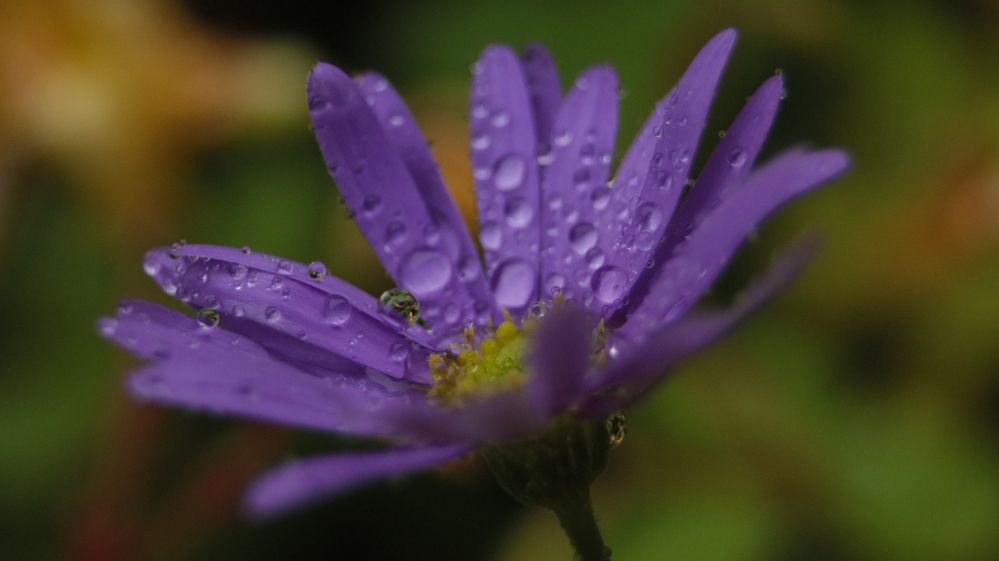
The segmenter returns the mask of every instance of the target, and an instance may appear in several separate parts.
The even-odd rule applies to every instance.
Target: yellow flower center
[[[529,377],[524,359],[529,339],[550,308],[556,310],[566,303],[559,293],[549,305],[542,303],[536,304],[518,327],[508,312],[503,311],[504,319],[488,336],[479,338],[472,326],[465,329],[462,342],[452,345],[451,351],[430,355],[429,364],[433,384],[427,395],[447,405],[460,405],[465,398],[475,395],[479,396],[511,391],[523,385]],[[605,357],[604,344],[608,332],[601,323],[594,332],[591,362],[602,362]]]

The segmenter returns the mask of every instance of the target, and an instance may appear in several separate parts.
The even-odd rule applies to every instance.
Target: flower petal
[[[592,380],[587,389],[594,395],[582,410],[591,415],[607,414],[628,405],[659,381],[676,362],[718,339],[788,285],[797,275],[815,252],[817,244],[813,237],[797,241],[778,256],[762,278],[758,280],[729,308],[723,311],[707,312],[682,318],[659,332],[653,337],[629,348],[627,341],[621,341],[623,347],[611,352],[612,358]]]
[[[394,377],[429,383],[427,359],[431,350],[426,334],[418,327],[408,328],[403,320],[382,312],[374,298],[329,274],[315,280],[310,278],[304,265],[254,252],[247,255],[238,249],[203,245],[187,245],[169,249],[157,249],[149,252],[144,263],[147,272],[170,294],[193,307],[218,309],[225,328],[237,331],[279,351],[287,348],[282,343],[290,339],[360,363]],[[275,332],[286,337],[271,337]]]
[[[265,474],[252,484],[246,495],[246,507],[250,515],[256,518],[266,518],[328,498],[380,479],[429,468],[456,458],[468,452],[471,448],[466,445],[413,448],[394,448],[371,452],[345,453],[315,457],[289,462]]]
[[[145,400],[301,427],[371,436],[400,436],[408,434],[406,427],[399,427],[386,420],[385,413],[422,406],[423,391],[411,385],[385,378],[379,379],[356,372],[327,372],[325,377],[313,376],[272,357],[268,351],[254,342],[219,327],[206,327],[196,319],[148,302],[126,301],[121,304],[117,318],[103,318],[100,323],[101,334],[136,354],[156,361],[129,375],[128,387],[135,396]]]
[[[783,78],[776,74],[761,85],[745,105],[715,149],[690,191],[668,225],[663,246],[656,251],[660,255],[668,255],[677,242],[693,230],[697,217],[719,205],[726,190],[742,183],[742,179],[749,174],[775,118],[783,90]]]
[[[720,33],[710,40],[696,56],[676,86],[657,107],[662,119],[649,130],[644,130],[621,165],[612,190],[612,208],[625,210],[623,219],[605,221],[603,235],[614,236],[617,253],[608,257],[608,264],[595,273],[592,280],[594,292],[602,311],[606,314],[620,306],[638,277],[643,273],[687,183],[689,171],[716,87],[735,40],[736,32],[730,29]],[[639,157],[648,152],[651,145],[651,155],[643,161]]]
[[[534,118],[536,137],[539,147],[545,146],[550,142],[551,132],[561,101],[561,87],[555,63],[551,55],[543,45],[536,43],[531,43],[523,51],[520,58],[530,97]],[[544,152],[546,148],[540,148],[539,153]]]
[[[593,299],[590,279],[594,271],[602,266],[616,239],[600,231],[601,222],[606,221],[611,194],[607,182],[617,124],[617,78],[612,68],[599,65],[582,73],[562,104],[555,122],[552,146],[542,188],[543,201],[542,220],[542,280],[546,298],[559,290],[570,300],[589,306]]]
[[[479,235],[485,254],[486,272],[490,280],[497,305],[519,318],[537,298],[538,291],[540,226],[539,205],[539,181],[536,160],[536,132],[530,97],[519,60],[508,47],[492,45],[485,50],[476,64],[472,90],[470,123],[471,153],[480,226]]]
[[[547,418],[562,411],[579,398],[584,376],[589,371],[594,329],[597,323],[596,317],[580,308],[568,305],[564,308],[551,310],[539,326],[537,333],[533,336],[529,358],[531,376],[528,383],[528,390],[541,415]]]
[[[655,271],[649,283],[647,295],[628,318],[619,331],[627,337],[633,337],[673,321],[689,309],[716,278],[748,234],[779,206],[842,173],[848,168],[849,157],[839,149],[810,152],[791,150],[753,172],[743,186],[731,190],[731,194],[699,223],[688,237],[677,245],[671,256]]]
[[[474,322],[486,313],[481,307],[492,302],[492,296],[474,245],[459,211],[448,192],[425,138],[403,99],[383,76],[370,72],[357,77],[356,82],[406,166],[441,233],[446,234],[441,241],[446,247],[445,255],[452,259],[451,265],[465,289],[452,293],[441,293],[435,297],[421,299],[421,307],[428,323],[435,326],[442,320],[451,332],[457,331],[468,322]],[[498,320],[500,316],[494,311],[493,318]]]
[[[354,82],[339,69],[329,64],[319,63],[309,76],[308,89],[310,112],[315,132],[325,161],[357,223],[395,281],[419,300],[426,320],[441,335],[461,327],[460,318],[473,317],[484,324],[491,316],[489,303],[476,301],[474,295],[458,296],[468,291],[455,264],[462,263],[461,238],[466,235],[461,225],[450,220],[439,210],[432,210],[401,155]],[[447,302],[463,307],[456,313],[446,313]],[[474,263],[468,263],[468,272],[474,272]]]

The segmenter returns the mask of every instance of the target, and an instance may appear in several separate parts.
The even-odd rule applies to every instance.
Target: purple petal
[[[246,495],[246,507],[250,515],[256,518],[265,518],[326,499],[380,479],[429,468],[456,458],[468,452],[471,448],[465,445],[415,448],[396,448],[372,452],[348,453],[316,457],[289,462],[265,474],[252,484]]]
[[[429,384],[427,360],[431,349],[421,328],[411,328],[406,333],[404,322],[391,323],[392,316],[380,313],[377,302],[369,295],[330,275],[312,280],[304,265],[254,252],[248,255],[237,249],[202,245],[186,245],[168,250],[158,249],[148,252],[144,263],[147,272],[170,294],[193,307],[218,309],[225,327],[252,337],[262,344],[282,350],[289,339],[362,364],[395,377]],[[269,337],[272,332],[284,337]]]
[[[594,329],[597,323],[594,316],[580,308],[568,307],[552,310],[540,325],[532,340],[530,357],[531,373],[528,389],[535,404],[542,416],[549,417],[562,411],[576,400],[580,394],[584,375],[589,371]]]
[[[474,262],[463,263],[462,238],[466,234],[460,222],[441,220],[447,214],[428,208],[433,202],[424,199],[424,193],[414,180],[406,163],[353,80],[331,64],[319,63],[308,78],[308,92],[311,118],[324,159],[357,223],[395,281],[418,299],[427,322],[442,334],[461,327],[460,318],[475,317],[483,323],[491,317],[489,302],[476,300],[460,277],[460,266],[468,266],[467,273],[474,276]],[[462,308],[448,312],[446,302]]]
[[[535,163],[536,151],[535,125],[529,95],[519,60],[508,47],[492,46],[486,49],[476,64],[472,90],[470,123],[471,153],[480,226],[479,236],[485,253],[486,271],[489,277],[497,305],[520,317],[529,305],[537,300],[539,267],[538,257],[540,228],[538,168]]]
[[[554,126],[553,144],[542,190],[544,200],[542,214],[542,279],[546,296],[561,290],[569,299],[588,305],[593,300],[590,280],[594,270],[602,267],[616,239],[600,230],[601,222],[606,221],[611,193],[607,183],[617,123],[617,78],[612,68],[599,66],[585,71],[578,79],[562,104]]]
[[[324,378],[309,375],[289,364],[275,360],[267,350],[248,339],[229,332],[221,327],[207,327],[196,319],[148,302],[126,301],[121,304],[117,318],[103,318],[100,323],[101,334],[139,356],[157,361],[134,372],[128,379],[129,390],[140,399],[300,427],[373,436],[408,436],[408,429],[386,421],[385,415],[422,406],[423,391],[407,384],[384,378],[380,380],[355,373],[330,373]]]
[[[773,123],[783,91],[783,78],[779,75],[775,75],[766,81],[747,102],[712,154],[694,185],[668,225],[664,245],[656,252],[662,255],[669,255],[674,245],[693,229],[696,218],[720,204],[722,196],[729,187],[740,184],[750,171]]]
[[[561,88],[556,66],[550,53],[540,44],[535,43],[527,46],[521,54],[521,62],[530,96],[534,118],[536,137],[539,147],[546,145],[550,142],[551,133],[561,100]]]
[[[492,296],[474,245],[458,209],[448,192],[424,136],[402,98],[384,77],[376,73],[367,73],[357,77],[356,82],[409,171],[436,224],[440,225],[439,235],[443,236],[440,242],[446,249],[445,254],[452,259],[451,263],[465,289],[454,293],[443,293],[420,300],[423,314],[433,327],[440,318],[446,326],[461,326],[487,316],[479,303],[492,303]],[[494,319],[499,319],[499,315],[494,312]]]
[[[405,427],[414,435],[418,435],[430,442],[472,442],[495,441],[521,437],[543,430],[549,418],[540,414],[528,392],[517,390],[472,398],[461,404],[453,406],[439,405],[420,409],[400,410],[390,415],[389,419],[392,424]]]
[[[763,277],[757,281],[727,310],[688,316],[671,324],[652,338],[633,346],[622,340],[619,348],[611,351],[612,358],[594,378],[588,389],[594,396],[583,409],[589,415],[606,414],[628,405],[659,381],[675,363],[718,339],[788,285],[814,254],[817,244],[813,238],[806,238],[795,243],[779,255]]]
[[[743,186],[731,190],[731,194],[699,223],[691,234],[678,245],[669,259],[656,270],[649,284],[647,295],[619,330],[627,337],[637,337],[640,333],[652,330],[681,316],[711,284],[749,233],[782,204],[833,178],[846,170],[850,159],[840,150],[826,150],[808,153],[796,149],[776,158],[752,174]]]
[[[620,218],[604,221],[602,235],[614,236],[618,250],[615,255],[608,256],[608,264],[595,273],[592,280],[594,293],[604,314],[620,306],[634,281],[643,273],[688,180],[688,174],[716,87],[736,37],[735,30],[726,30],[713,37],[697,55],[672,91],[657,108],[662,120],[649,131],[643,131],[621,166],[612,189],[612,208],[620,212]],[[649,152],[651,144],[651,155],[643,161],[640,156]]]

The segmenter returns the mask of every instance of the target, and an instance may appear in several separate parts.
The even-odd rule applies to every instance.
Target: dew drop
[[[320,280],[324,278],[327,274],[327,268],[323,263],[318,261],[314,261],[308,265],[308,274],[311,279],[316,280]]]
[[[507,126],[510,122],[510,118],[508,114],[503,111],[499,111],[492,116],[491,123],[494,127],[498,128],[502,128]]]
[[[264,316],[266,321],[271,323],[275,323],[281,320],[282,314],[280,310],[275,307],[267,307],[264,313]]]
[[[101,318],[98,323],[99,332],[105,337],[111,337],[117,332],[118,324],[118,320],[111,318]]]
[[[639,205],[636,214],[639,229],[644,232],[654,232],[658,230],[663,223],[663,214],[657,205],[653,202],[648,201]]]
[[[277,269],[280,274],[286,275],[290,275],[293,271],[293,267],[292,263],[286,260],[282,260],[277,264]]]
[[[730,166],[736,168],[742,167],[746,162],[748,157],[746,153],[743,149],[737,147],[732,149],[728,155],[727,160]]]
[[[155,276],[160,272],[162,265],[157,255],[153,253],[149,253],[144,257],[143,264],[143,269],[146,274],[150,276]]]
[[[528,261],[520,259],[511,259],[499,265],[493,275],[492,286],[497,304],[501,307],[515,309],[524,307],[534,294],[536,279],[536,273],[534,268]]]
[[[395,342],[391,347],[389,352],[390,358],[392,361],[401,363],[405,361],[408,356],[409,352],[408,346],[406,344],[399,342]]]
[[[371,194],[366,196],[362,205],[362,210],[367,217],[375,216],[381,208],[381,198],[377,195]]]
[[[209,308],[203,308],[197,312],[196,318],[201,327],[210,329],[216,327],[220,322],[220,314],[216,310]]]
[[[399,114],[395,114],[390,116],[388,120],[389,125],[393,127],[399,127],[401,126],[406,122],[403,116]]]
[[[602,210],[606,208],[610,201],[611,192],[609,188],[605,186],[600,186],[593,190],[590,197],[590,202],[595,210]]]
[[[247,277],[248,272],[248,268],[242,264],[236,263],[230,263],[228,266],[228,271],[231,278],[238,281],[243,279]]]
[[[621,299],[626,288],[627,275],[623,269],[613,265],[607,265],[597,270],[593,275],[592,286],[595,295],[598,300],[605,304],[611,304],[615,303]]]
[[[431,249],[422,249],[413,252],[407,256],[400,269],[400,279],[407,289],[418,297],[422,297],[438,292],[448,284],[452,276],[452,266],[449,259],[438,251]]]
[[[492,139],[488,134],[482,134],[473,137],[470,144],[473,150],[477,150],[479,151],[487,149],[491,145]]]
[[[548,276],[545,280],[545,289],[546,293],[553,297],[558,293],[563,291],[566,284],[566,280],[564,276],[556,273]]]
[[[406,228],[404,224],[398,221],[393,221],[388,224],[385,231],[385,243],[388,245],[394,245],[399,243],[405,239],[406,233]]]
[[[493,175],[494,184],[499,191],[510,191],[519,188],[522,184],[525,178],[527,167],[525,160],[522,156],[515,154],[511,154],[501,158],[497,163]]]
[[[599,248],[595,247],[586,252],[585,259],[588,265],[592,269],[596,269],[602,266],[605,261],[605,254]]]
[[[504,206],[504,213],[507,223],[511,226],[517,228],[523,228],[530,224],[534,216],[534,211],[532,206],[527,203],[523,198],[515,197],[507,200]]]
[[[498,250],[502,241],[502,231],[498,225],[490,222],[482,225],[479,234],[480,240],[484,249],[492,251]]]
[[[332,325],[337,326],[343,325],[349,320],[352,311],[352,307],[348,299],[339,295],[333,295],[327,300],[323,315],[325,322]]]
[[[481,269],[478,259],[474,257],[466,257],[459,262],[458,271],[460,280],[467,282],[475,279],[479,276]]]
[[[569,240],[574,251],[580,255],[584,255],[588,250],[596,245],[598,238],[598,232],[590,223],[584,222],[573,225],[569,232]]]
[[[247,255],[251,254],[252,250],[249,246],[243,246],[240,251],[245,255]]]
[[[572,143],[573,139],[573,135],[571,131],[566,130],[559,133],[555,136],[554,141],[557,146],[563,147],[567,146]]]

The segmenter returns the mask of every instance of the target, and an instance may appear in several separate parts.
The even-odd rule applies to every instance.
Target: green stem
[[[580,561],[611,561],[611,551],[604,543],[594,515],[588,492],[584,501],[576,504],[555,508],[554,511],[574,548]]]

